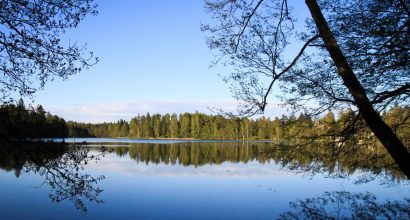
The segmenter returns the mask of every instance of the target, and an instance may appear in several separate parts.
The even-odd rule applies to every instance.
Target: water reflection
[[[82,219],[218,219],[272,219],[282,214],[299,212],[302,208],[292,208],[288,211],[288,203],[294,200],[295,207],[300,204],[298,198],[315,198],[326,192],[339,192],[344,189],[350,192],[370,192],[383,201],[387,199],[402,201],[404,197],[409,197],[409,186],[405,176],[400,173],[382,150],[371,150],[365,146],[341,149],[318,146],[293,147],[269,143],[241,142],[228,142],[190,143],[155,144],[151,143],[131,144],[110,144],[103,153],[99,144],[79,146],[53,144],[39,145],[0,145],[0,168],[9,172],[0,172],[1,185],[0,189],[0,219],[18,218],[25,219],[31,217],[41,219],[57,218]],[[358,173],[374,178],[383,178],[398,183],[389,188],[374,181],[363,184],[353,184],[352,180],[356,179]],[[297,173],[320,174],[308,179]],[[33,190],[33,186],[38,186],[40,177],[45,187]],[[329,204],[339,195],[329,193]],[[332,177],[338,176],[350,178],[323,178],[323,172]],[[65,201],[57,205],[51,205],[47,193],[54,202]],[[365,193],[356,204],[364,204]],[[73,211],[75,209],[70,203],[87,212]],[[340,200],[347,204],[351,201],[342,196]],[[105,177],[94,175],[102,172],[107,178],[103,181],[99,181]],[[101,205],[95,205],[103,199],[105,203]],[[311,199],[307,201],[323,201],[323,199]],[[102,194],[99,186],[105,188]],[[18,178],[14,178],[13,171]],[[316,202],[317,206],[323,207]]]
[[[410,198],[407,198],[402,201],[385,201],[383,202],[377,201],[376,196],[370,193],[352,193],[344,191],[335,191],[333,192],[325,192],[321,197],[295,201],[289,204],[290,210],[281,214],[278,219],[310,219],[314,220],[325,219],[401,219],[410,219]]]
[[[70,145],[59,143],[19,143],[0,143],[0,168],[7,171],[13,171],[17,178],[24,173],[32,173],[40,175],[44,180],[41,185],[47,185],[50,187],[49,198],[54,202],[59,202],[67,200],[72,202],[78,210],[86,211],[85,201],[92,201],[98,203],[104,202],[98,198],[102,190],[97,186],[98,182],[105,178],[102,176],[95,177],[83,171],[84,166],[92,161],[99,160],[101,156],[104,156],[104,149],[99,150],[99,154],[89,155],[89,149],[80,144]]]
[[[272,143],[254,142],[245,142],[219,143],[212,142],[208,143],[189,143],[167,144],[150,144],[142,143],[123,146],[107,147],[118,156],[123,157],[127,155],[137,162],[159,164],[177,164],[187,166],[193,165],[194,167],[210,164],[220,164],[225,162],[240,163],[238,162],[246,163],[253,161],[263,164],[270,162],[280,165],[283,169],[305,174],[315,174],[319,173],[324,174],[328,177],[336,177],[345,178],[354,173],[361,173],[362,175],[355,181],[358,183],[368,182],[377,179],[385,183],[395,183],[402,180],[406,180],[406,176],[403,174],[383,148],[363,146],[351,146],[335,147],[312,145],[297,146],[277,145]]]

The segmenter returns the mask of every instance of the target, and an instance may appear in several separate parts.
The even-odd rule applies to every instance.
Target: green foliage
[[[292,115],[274,119],[263,117],[255,119],[249,119],[227,118],[220,115],[208,115],[201,113],[185,113],[178,116],[175,114],[154,114],[151,118],[150,114],[143,115],[139,115],[131,119],[129,123],[123,120],[113,123],[88,124],[73,122],[67,122],[70,137],[120,137],[143,138],[184,138],[203,139],[226,140],[271,140],[277,142],[285,142],[300,143],[304,141],[316,141],[316,138],[329,143],[364,140],[370,143],[376,142],[375,137],[365,125],[363,120],[357,121],[357,114],[350,109],[340,111],[336,118],[335,113],[329,112],[320,118],[313,119],[308,115],[302,114],[298,116]],[[410,107],[395,107],[383,114],[385,119],[393,128],[403,141],[410,143]]]
[[[16,105],[10,104],[0,106],[0,139],[37,138],[86,137],[119,137],[142,138],[183,138],[225,140],[271,140],[277,142],[296,144],[318,141],[333,144],[337,142],[347,142],[354,143],[358,141],[362,143],[375,144],[377,140],[372,133],[365,125],[364,121],[359,119],[354,111],[350,109],[340,111],[337,117],[330,111],[321,118],[312,119],[309,115],[302,114],[298,116],[292,115],[274,119],[263,117],[255,119],[246,118],[242,119],[234,118],[227,118],[220,115],[207,115],[199,112],[179,114],[169,114],[139,115],[133,118],[128,122],[122,119],[113,123],[82,123],[70,121],[66,123],[64,119],[46,112],[41,105],[29,109],[25,107],[24,103],[21,99]],[[390,125],[407,147],[410,143],[410,107],[404,106],[395,106],[384,113],[383,118]]]
[[[42,106],[40,105],[35,109],[29,109],[25,107],[24,103],[21,99],[17,105],[11,104],[4,105],[0,106],[0,139],[10,139],[33,138],[59,138],[66,137],[69,131],[67,126],[65,120],[55,115],[45,112]]]
[[[68,129],[69,133],[68,136],[73,137],[127,137],[131,134],[136,137],[139,137],[140,131],[138,128],[138,122],[132,119],[129,123],[124,120],[120,120],[115,123],[102,123],[98,124],[84,123],[75,122],[71,121],[67,122]]]
[[[403,142],[405,146],[410,146],[410,109],[409,107],[405,107],[397,106],[397,105],[391,108],[390,111],[386,112],[383,116],[387,124],[391,126],[393,130]]]

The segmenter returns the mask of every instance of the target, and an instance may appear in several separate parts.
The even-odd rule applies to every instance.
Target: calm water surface
[[[361,212],[373,212],[371,208],[377,207],[381,209],[388,207],[399,210],[410,210],[410,182],[389,162],[377,157],[369,167],[369,155],[378,155],[378,152],[367,150],[347,159],[341,155],[331,160],[322,148],[318,154],[314,149],[293,149],[274,147],[268,142],[225,142],[150,140],[108,139],[75,139],[79,142],[88,141],[89,145],[61,147],[47,146],[44,150],[39,146],[2,146],[0,153],[0,219],[274,219],[280,217],[287,218],[315,218],[312,213],[322,212],[329,217],[336,217],[342,213],[351,216]],[[403,211],[394,217],[406,219],[409,215],[408,211]],[[104,142],[104,149],[99,148],[100,142]],[[336,203],[322,203],[327,199]],[[310,214],[307,208],[317,210]]]

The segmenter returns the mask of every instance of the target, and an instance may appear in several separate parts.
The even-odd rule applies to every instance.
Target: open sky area
[[[91,68],[71,77],[65,81],[58,79],[47,83],[44,90],[37,92],[34,97],[34,105],[41,104],[45,109],[66,119],[85,122],[92,122],[115,121],[122,119],[128,120],[135,115],[148,113],[167,113],[198,112],[211,113],[207,107],[223,107],[229,110],[235,107],[235,101],[231,97],[228,84],[224,83],[218,74],[223,74],[229,71],[229,67],[224,67],[219,66],[210,68],[211,63],[215,60],[214,52],[209,50],[205,42],[206,33],[201,32],[200,27],[201,23],[210,23],[210,15],[206,14],[203,0],[179,0],[175,1],[161,0],[132,0],[112,1],[98,1],[98,16],[87,16],[77,29],[67,31],[66,37],[84,44],[99,58],[100,62]],[[273,98],[265,116],[273,117],[286,114],[286,110],[277,105]],[[295,7],[296,11],[300,10],[303,14],[305,7]]]

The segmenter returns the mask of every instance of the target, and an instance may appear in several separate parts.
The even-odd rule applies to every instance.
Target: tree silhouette
[[[404,201],[392,201],[378,202],[375,196],[370,193],[352,193],[345,191],[335,191],[333,192],[325,192],[321,197],[295,201],[289,204],[291,210],[281,214],[277,219],[312,219],[317,220],[332,219],[336,220],[343,219],[410,219],[410,199],[408,198],[404,199]]]
[[[52,201],[57,203],[67,200],[72,202],[76,208],[82,211],[87,211],[85,200],[92,202],[100,203],[104,202],[98,198],[103,190],[99,188],[97,184],[104,179],[104,176],[94,177],[84,171],[85,165],[93,161],[99,160],[101,156],[105,156],[105,148],[99,149],[100,153],[93,155],[89,155],[89,149],[80,144],[70,145],[59,143],[29,142],[31,143],[18,142],[10,143],[2,142],[0,149],[0,168],[7,170],[14,170],[17,177],[25,173],[36,173],[44,178],[43,184],[50,186],[50,191],[49,196]]]
[[[57,0],[53,1],[43,0],[36,1],[30,0],[9,0],[11,1],[0,1],[0,72],[2,76],[0,79],[0,102],[3,103],[12,100],[11,94],[17,92],[22,96],[28,96],[32,94],[37,90],[43,88],[46,82],[56,77],[65,79],[69,76],[75,74],[97,62],[97,58],[94,59],[92,52],[87,55],[86,47],[79,45],[76,41],[67,43],[62,40],[61,35],[66,29],[75,28],[79,25],[80,21],[88,14],[96,15],[96,5],[92,0]]]
[[[281,97],[285,104],[313,115],[318,115],[330,109],[352,108],[358,111],[357,118],[349,121],[356,122],[363,119],[374,134],[383,144],[406,175],[410,178],[410,153],[388,125],[381,119],[380,112],[392,106],[393,101],[408,105],[410,92],[409,61],[410,40],[409,31],[410,15],[408,2],[397,0],[382,1],[380,0],[364,1],[359,0],[345,1],[340,0],[320,1],[320,7],[316,0],[305,0],[312,17],[307,22],[307,30],[297,35],[294,24],[295,18],[287,0],[260,0],[256,1],[236,0],[208,0],[205,7],[217,22],[215,25],[203,25],[202,30],[212,33],[207,42],[210,48],[219,50],[221,54],[218,62],[233,66],[235,70],[224,79],[233,83],[234,97],[241,101],[238,110],[238,115],[245,116],[263,113],[268,103],[268,98],[276,86],[285,93]],[[295,39],[299,39],[300,49],[290,60],[284,55]],[[353,124],[347,123],[346,130],[354,128]]]
[[[17,105],[12,104],[0,105],[0,141],[7,140],[21,140],[45,138],[65,138],[68,134],[68,128],[64,119],[46,112],[40,104],[37,108],[25,107],[24,103],[21,98]]]

